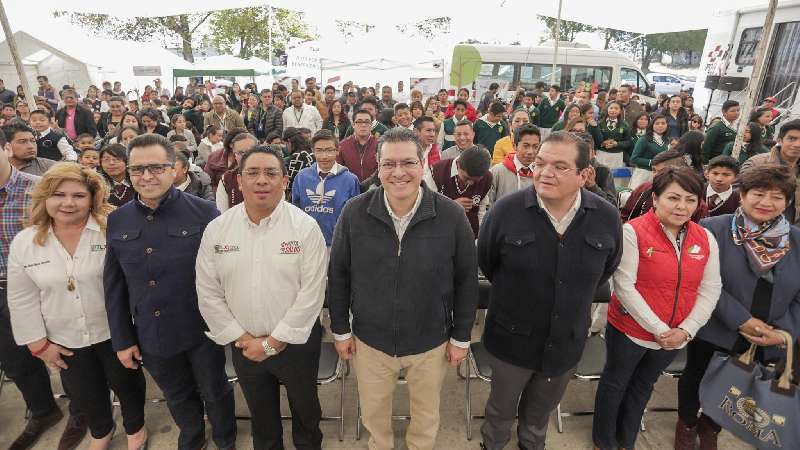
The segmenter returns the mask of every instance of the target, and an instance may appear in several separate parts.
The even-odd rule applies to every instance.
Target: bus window
[[[599,89],[603,89],[608,90],[610,86],[612,70],[610,67],[566,66],[567,86],[564,86],[565,89],[570,89],[577,88],[582,80],[587,83],[592,87],[592,92],[595,92]]]
[[[551,81],[552,65],[548,64],[524,64],[521,66],[520,79],[520,86],[526,89],[533,89],[536,83],[541,81],[548,85],[552,84]],[[556,66],[556,84],[561,84],[562,66]]]
[[[649,92],[649,87],[645,78],[637,70],[623,67],[619,69],[621,72],[620,74],[621,84],[628,84],[632,86],[634,93],[638,93],[646,96],[650,96],[653,94]]]
[[[508,82],[509,84],[513,82],[514,74],[514,64],[492,63],[483,63],[481,67],[479,78],[488,79],[499,82],[504,81]]]
[[[742,31],[739,47],[737,51],[735,62],[738,65],[754,65],[755,51],[758,44],[761,39],[763,33],[762,27],[754,27],[752,28],[748,28]]]

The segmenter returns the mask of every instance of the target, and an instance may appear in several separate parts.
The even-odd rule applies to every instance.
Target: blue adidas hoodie
[[[319,176],[317,164],[313,163],[310,167],[301,170],[295,178],[292,188],[292,203],[314,218],[322,230],[327,246],[330,247],[334,229],[337,221],[346,202],[351,198],[361,194],[358,178],[344,166],[337,163],[324,180]]]

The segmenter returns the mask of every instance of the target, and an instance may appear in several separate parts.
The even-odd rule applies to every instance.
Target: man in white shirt
[[[298,128],[306,128],[310,130],[312,135],[322,128],[322,119],[317,109],[313,106],[304,104],[302,91],[292,91],[291,96],[292,106],[283,111],[283,117],[282,115],[284,129],[291,127]]]
[[[286,387],[293,418],[293,442],[297,449],[321,450],[322,434],[319,428],[321,411],[316,384],[322,332],[318,317],[324,301],[325,285],[326,243],[317,222],[303,211],[282,199],[289,179],[282,157],[275,150],[260,147],[244,153],[240,164],[238,179],[245,200],[211,222],[204,233],[196,263],[198,300],[200,311],[209,328],[208,336],[219,345],[233,345],[233,364],[252,415],[253,444],[256,449],[283,448],[280,404],[279,383]]]

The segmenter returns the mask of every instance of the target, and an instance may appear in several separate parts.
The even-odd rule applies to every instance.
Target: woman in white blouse
[[[32,354],[60,372],[62,383],[72,395],[71,399],[87,417],[92,437],[89,450],[103,450],[108,448],[115,428],[108,390],[109,385],[120,401],[124,427],[128,434],[128,449],[140,449],[146,446],[147,434],[144,424],[145,381],[141,369],[129,370],[121,364],[112,348],[105,307],[102,275],[106,247],[105,228],[107,215],[113,207],[107,202],[108,192],[107,184],[96,171],[85,169],[74,163],[60,163],[49,169],[34,189],[28,226],[15,237],[11,244],[8,265],[8,301],[13,333],[17,343],[28,347]]]
[[[623,225],[623,253],[621,261],[613,277],[614,289],[608,312],[608,324],[605,336],[607,351],[606,363],[597,389],[592,435],[595,447],[600,450],[633,449],[644,410],[658,378],[685,345],[710,318],[721,292],[719,249],[713,234],[690,220],[705,192],[703,183],[694,170],[688,167],[670,167],[657,174],[653,181],[653,209]]]

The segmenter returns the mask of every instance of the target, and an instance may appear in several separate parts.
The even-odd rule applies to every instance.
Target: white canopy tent
[[[61,39],[40,37],[38,32],[17,31],[14,35],[30,86],[36,86],[36,78],[38,74],[47,75],[51,84],[57,88],[68,84],[76,87],[82,95],[90,84],[100,85],[105,80],[122,81],[124,86],[142,91],[146,84],[151,84],[154,78],[162,78],[164,86],[169,86],[172,69],[182,67],[188,64],[181,58],[153,43],[146,43],[97,39],[91,39],[78,35],[71,35],[69,39]],[[0,76],[8,86],[15,86],[20,83],[8,45],[4,41],[0,45]],[[147,74],[138,76],[134,73]]]
[[[195,61],[190,67],[174,71],[171,76],[175,79],[198,76],[210,79],[223,79],[243,85],[250,82],[255,82],[259,85],[269,85],[273,81],[271,65],[262,59],[258,58],[252,58],[248,60],[231,55],[218,55]]]

